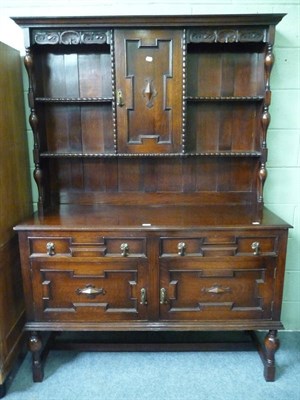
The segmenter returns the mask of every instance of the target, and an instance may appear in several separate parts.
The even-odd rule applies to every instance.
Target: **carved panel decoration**
[[[77,31],[73,30],[61,31],[39,31],[33,30],[33,42],[39,45],[55,45],[60,44],[67,45],[90,44],[102,44],[109,43],[109,36],[107,32],[99,31]]]
[[[120,50],[116,55],[116,68],[119,72],[116,76],[118,149],[118,153],[150,153],[155,154],[159,153],[178,152],[181,148],[182,125],[178,116],[182,111],[182,79],[181,75],[182,69],[182,56],[180,47],[182,38],[180,31],[158,30],[129,30],[116,30],[115,35],[115,44]]]
[[[153,103],[154,97],[158,96],[157,95],[157,92],[154,87],[153,82],[154,81],[150,78],[146,78],[145,81],[146,85],[142,92],[146,100],[146,106],[149,108],[153,107]]]
[[[191,268],[181,269],[172,269],[166,270],[162,267],[163,273],[163,284],[166,292],[164,305],[161,311],[165,318],[185,318],[185,314],[189,312],[195,312],[194,319],[209,318],[213,318],[209,313],[212,309],[214,316],[218,314],[218,318],[244,318],[256,316],[258,318],[271,316],[271,298],[272,290],[270,291],[273,279],[272,268],[261,268],[258,264],[257,268],[249,269],[246,265],[241,268],[225,268],[220,267],[212,269],[194,269],[190,263]]]
[[[266,42],[266,33],[265,29],[256,28],[258,29],[249,30],[223,29],[217,30],[211,29],[191,30],[188,34],[187,41],[191,43],[212,43],[216,42],[223,43],[246,42]]]
[[[42,318],[51,319],[53,313],[57,316],[60,314],[72,315],[71,319],[76,319],[80,317],[81,313],[89,312],[92,306],[97,312],[93,318],[105,318],[104,314],[108,313],[117,312],[121,315],[123,313],[137,313],[137,270],[104,270],[94,274],[84,274],[80,273],[74,269],[58,269],[61,267],[56,267],[52,269],[41,269],[39,273],[42,284],[36,294],[38,303],[42,302]],[[119,289],[115,294],[115,285],[118,285]]]

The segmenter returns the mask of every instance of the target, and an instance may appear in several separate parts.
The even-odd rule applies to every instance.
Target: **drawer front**
[[[267,236],[256,234],[252,236],[234,235],[221,232],[215,235],[204,232],[197,237],[160,237],[160,257],[180,257],[187,256],[198,257],[224,257],[229,256],[252,255],[256,256],[261,255],[277,256],[278,240],[278,236]]]
[[[251,259],[228,258],[222,261],[199,259],[194,260],[188,259],[184,262],[179,258],[171,260],[161,259],[160,268],[160,318],[167,320],[215,320],[256,319],[272,319],[272,306],[275,280],[274,275],[276,258],[258,257]]]
[[[278,236],[265,236],[255,235],[257,236],[243,237],[238,237],[237,240],[238,250],[238,254],[243,255],[253,254],[254,255],[270,255],[274,256],[277,255],[278,249]]]
[[[106,247],[106,256],[120,256],[124,257],[137,256],[137,257],[146,256],[146,238],[130,238],[126,237],[118,238],[112,238],[106,237],[104,240]]]
[[[160,238],[160,255],[164,257],[185,256],[203,256],[202,243],[203,245],[203,237],[192,238],[190,237],[181,237],[177,238],[169,237]]]
[[[65,237],[48,236],[44,237],[28,237],[29,243],[30,255],[36,254],[53,256],[56,255],[70,255],[70,248],[72,241],[72,237]]]
[[[75,234],[63,237],[54,234],[46,237],[29,237],[29,244],[30,254],[33,256],[45,256],[56,257],[60,256],[81,257],[102,257],[106,256],[111,257],[146,257],[146,237],[134,238],[125,236],[123,237],[117,237],[103,236],[98,233],[90,233],[85,235]]]
[[[32,260],[32,277],[33,297],[35,305],[34,315],[35,321],[71,321],[98,322],[143,319],[147,318],[147,266],[144,260],[138,259],[131,259],[109,260],[102,262],[91,261],[87,262],[79,262],[74,258],[65,263],[51,258],[39,261]]]

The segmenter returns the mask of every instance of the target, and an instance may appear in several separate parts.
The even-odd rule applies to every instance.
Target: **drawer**
[[[147,314],[147,265],[143,259],[108,259],[104,262],[91,261],[87,262],[78,262],[76,258],[70,258],[67,262],[62,262],[57,258],[52,257],[44,260],[32,260],[32,281],[34,305],[34,317],[36,321],[87,321],[96,322],[130,320],[146,318]]]
[[[256,255],[277,255],[278,243],[278,236],[272,236],[268,237],[264,236],[253,236],[249,237],[237,237],[238,254],[245,255],[251,254]]]
[[[197,238],[181,237],[183,238],[163,237],[160,240],[160,255],[164,257],[185,256],[203,256],[202,245],[203,241],[202,237]]]
[[[102,257],[106,256],[110,257],[114,256],[123,257],[141,257],[146,256],[146,238],[116,237],[106,237],[93,233],[95,234],[82,235],[76,234],[71,237],[50,236],[48,237],[29,237],[29,246],[31,255],[59,256],[64,256],[68,255],[74,257]]]
[[[47,237],[28,237],[29,244],[30,254],[39,254],[52,256],[57,255],[71,255],[71,251],[70,249],[72,241],[72,237],[62,237],[51,236]]]
[[[106,237],[104,240],[106,247],[106,256],[120,256],[124,257],[137,256],[146,256],[146,238],[131,238],[125,237],[119,238]]]
[[[164,237],[160,238],[160,256],[163,257],[192,256],[201,257],[216,257],[237,256],[242,255],[246,256],[271,255],[277,255],[278,241],[278,236],[263,236],[257,235],[253,236],[233,235],[220,234],[212,235],[206,235],[205,233],[201,236],[192,238],[190,237]]]
[[[221,261],[210,259],[187,259],[177,258],[160,260],[160,318],[170,320],[206,320],[267,319],[272,318],[272,307],[275,281],[274,276],[276,265],[276,258],[262,257],[255,257],[251,259],[232,258],[231,260],[225,259]]]

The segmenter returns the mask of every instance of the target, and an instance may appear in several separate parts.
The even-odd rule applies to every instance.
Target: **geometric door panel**
[[[146,268],[141,260],[118,261],[102,263],[96,262],[81,263],[75,262],[32,262],[34,282],[33,291],[35,306],[35,320],[59,321],[108,321],[145,319],[147,314],[147,290],[145,278]]]
[[[274,270],[275,258],[267,260],[243,261],[242,263],[232,262],[227,265],[215,263],[210,268],[209,263],[193,262],[178,263],[169,260],[165,262],[161,259],[161,302],[160,319],[192,320],[257,319],[270,319],[272,315],[272,309],[274,289]]]
[[[118,148],[119,153],[143,153],[147,152],[154,153],[181,152],[182,119],[182,52],[181,47],[182,31],[178,30],[171,31],[154,29],[148,30],[124,30],[115,30],[115,48],[119,50],[115,54],[116,70],[116,91],[117,113]]]

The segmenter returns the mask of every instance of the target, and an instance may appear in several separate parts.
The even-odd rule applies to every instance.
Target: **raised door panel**
[[[258,257],[239,259],[233,259],[229,257],[224,257],[217,261],[213,258],[189,259],[176,258],[170,259],[161,259],[160,276],[161,280],[160,297],[160,318],[166,320],[225,320],[248,319],[272,319],[273,300],[275,279],[274,272],[276,265],[276,258]]]
[[[115,48],[117,115],[118,149],[119,153],[154,153],[177,152],[181,151],[182,117],[182,75],[183,59],[181,42],[182,30],[154,30],[115,30]]]
[[[60,259],[48,259],[32,260],[33,295],[35,306],[35,321],[111,322],[115,321],[147,319],[147,264],[145,260],[139,259],[110,259],[100,262],[95,258],[85,262],[83,258],[73,258],[67,261]]]

